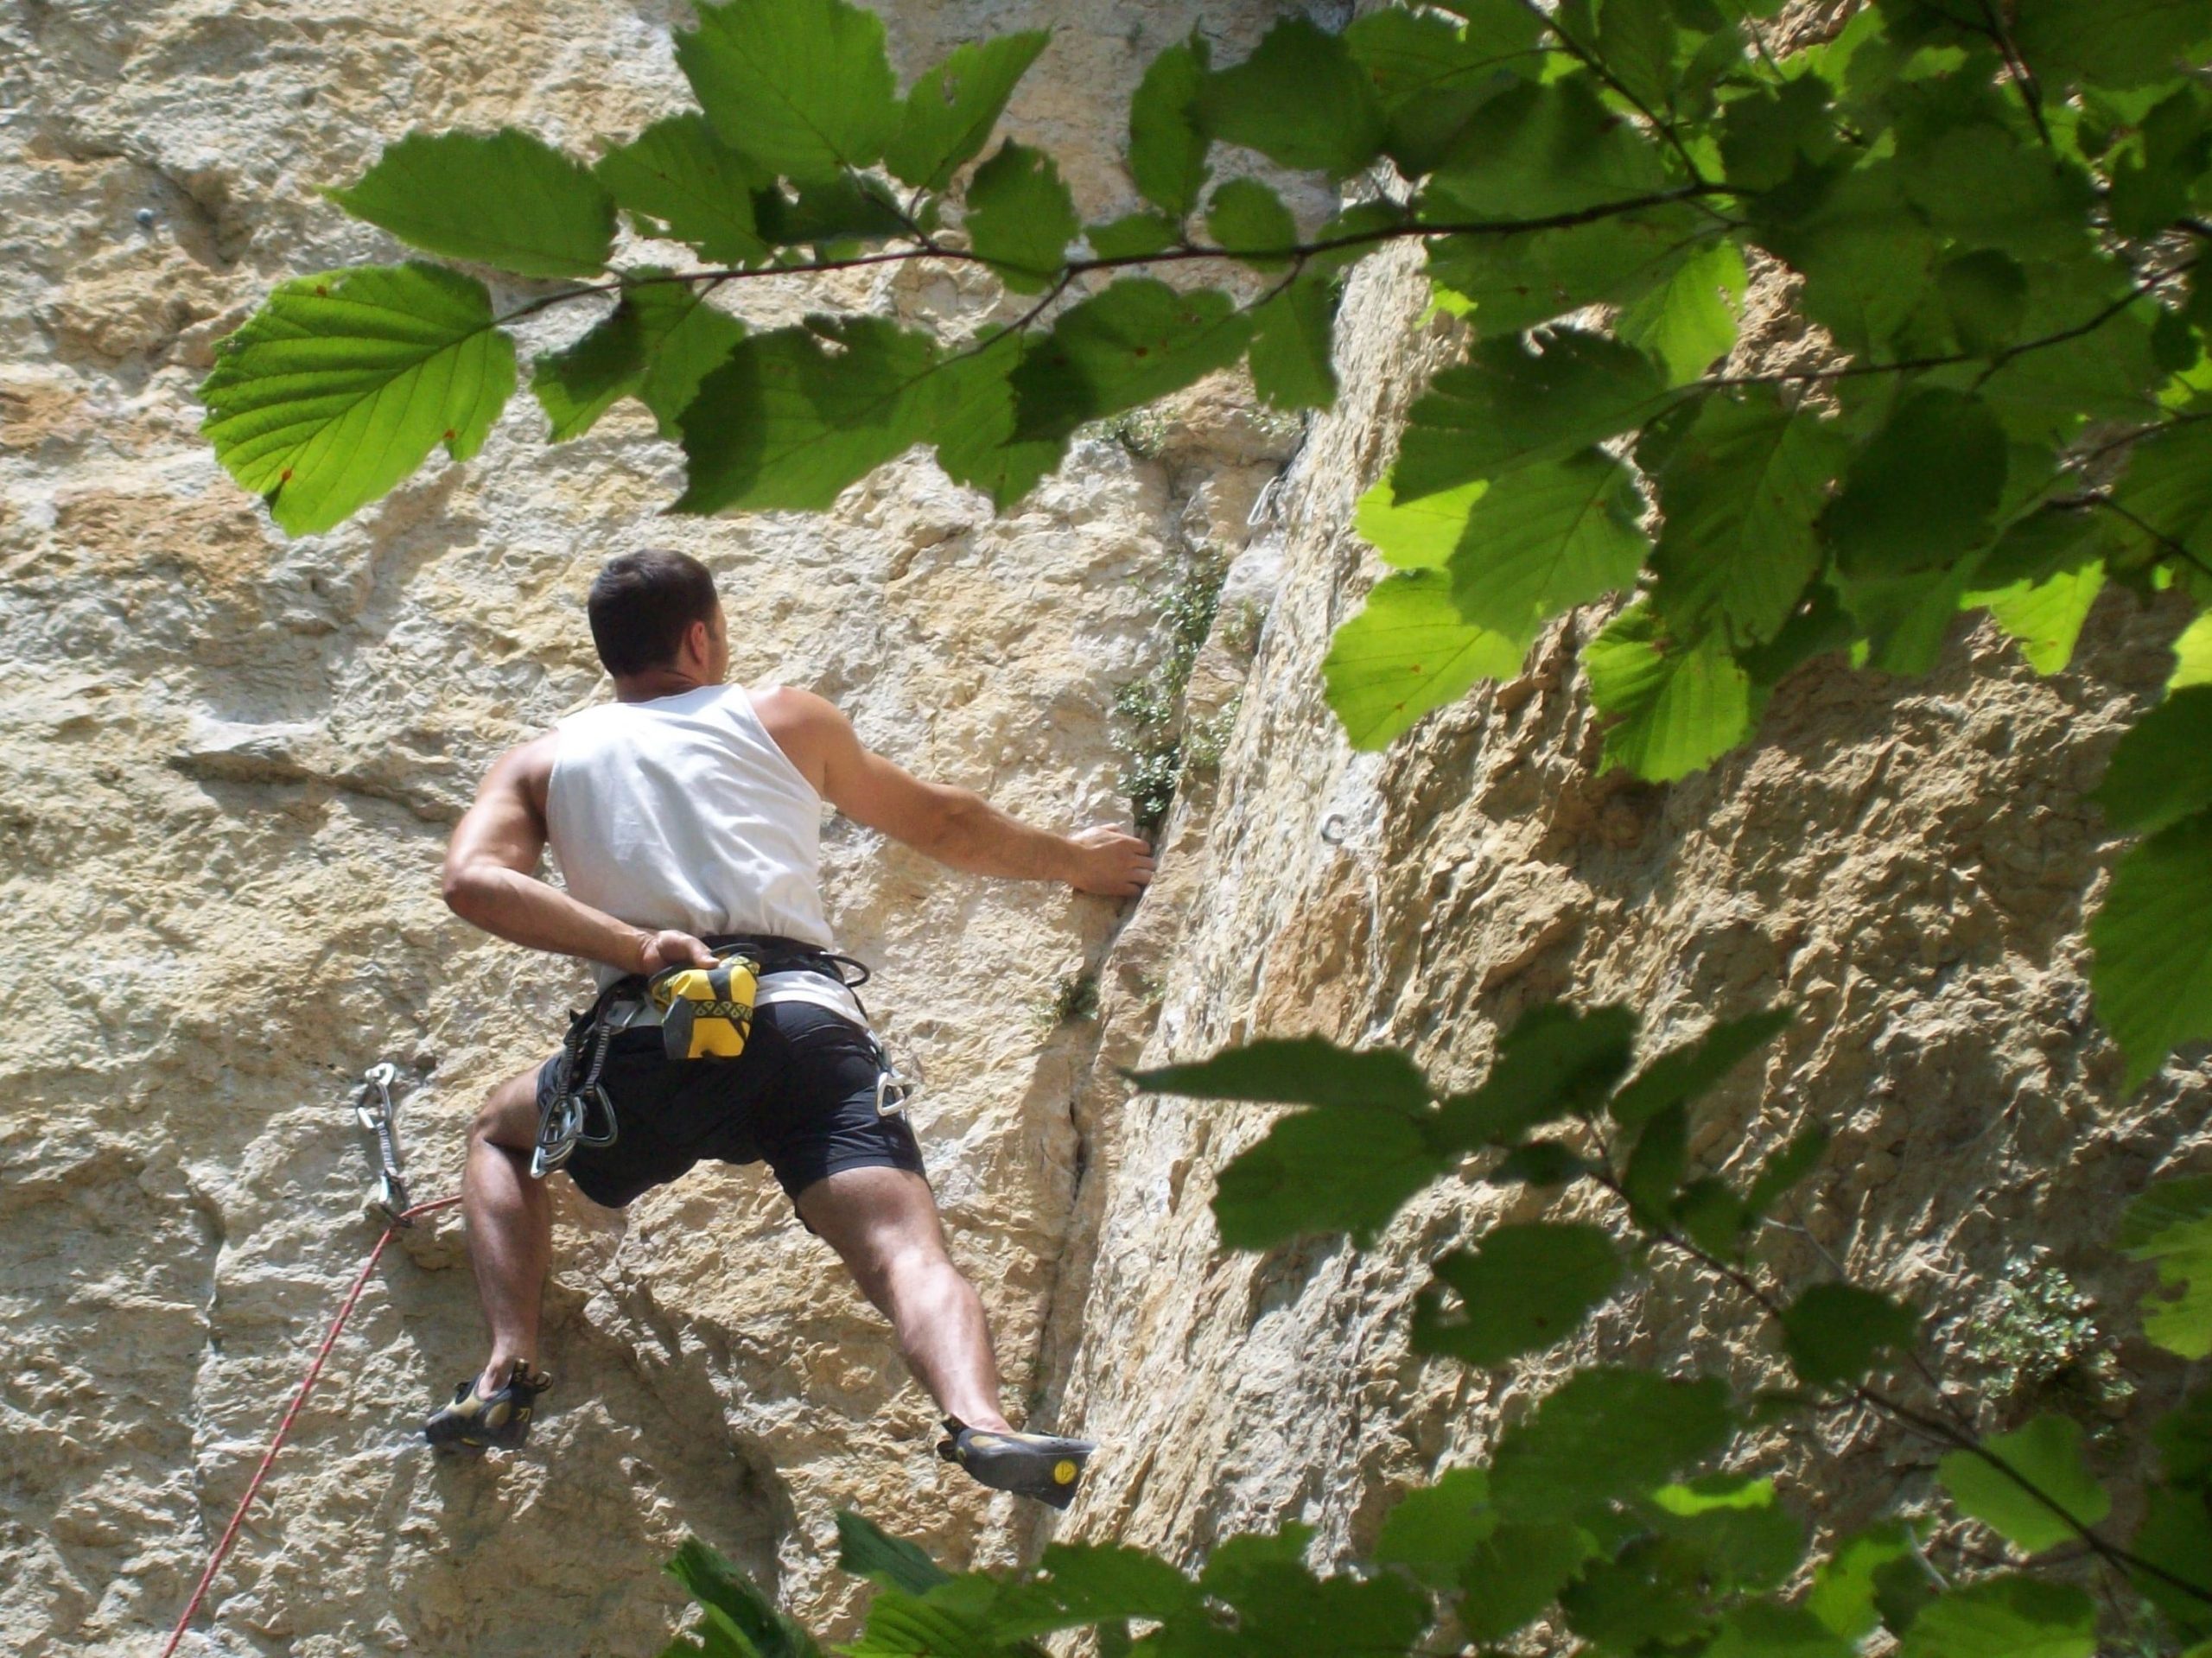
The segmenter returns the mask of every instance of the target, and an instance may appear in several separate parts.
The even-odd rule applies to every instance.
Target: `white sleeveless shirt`
[[[599,705],[559,721],[547,800],[548,840],[570,893],[582,902],[638,927],[709,934],[763,933],[832,947],[817,879],[821,797],[761,723],[742,687],[714,685],[647,702]]]

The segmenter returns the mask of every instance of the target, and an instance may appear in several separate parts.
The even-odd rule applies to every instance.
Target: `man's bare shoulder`
[[[759,720],[772,739],[819,794],[824,792],[830,770],[854,740],[850,723],[832,702],[815,693],[789,684],[747,688],[747,695]]]
[[[557,747],[557,732],[550,730],[506,750],[493,763],[484,778],[483,793],[520,794],[538,815],[543,816]]]

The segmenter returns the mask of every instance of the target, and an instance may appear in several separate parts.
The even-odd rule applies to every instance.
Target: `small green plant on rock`
[[[1085,968],[1061,975],[1050,993],[1033,1004],[1032,1021],[1040,1035],[1048,1033],[1064,1025],[1094,1019],[1098,1010],[1099,984],[1096,972]]]
[[[2049,1396],[2056,1401],[2073,1401],[2099,1412],[2124,1403],[2133,1393],[2133,1386],[2120,1374],[2117,1358],[2096,1319],[2094,1302],[2054,1262],[2013,1261],[1993,1290],[1988,1312],[1969,1330],[1969,1355],[1989,1371],[1988,1393],[1996,1401]]]
[[[1137,831],[1152,834],[1164,823],[1185,765],[1184,696],[1197,655],[1214,626],[1226,564],[1217,557],[1203,553],[1176,577],[1161,600],[1160,613],[1168,636],[1163,657],[1148,674],[1121,687],[1112,707],[1121,727],[1120,746],[1124,759],[1121,786],[1129,799]]]

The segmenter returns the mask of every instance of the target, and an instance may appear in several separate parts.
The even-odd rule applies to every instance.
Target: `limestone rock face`
[[[1429,1259],[1501,1203],[1476,1187],[1427,1195],[1370,1252],[1333,1242],[1223,1257],[1207,1208],[1216,1168],[1263,1130],[1267,1113],[1129,1097],[1116,1070],[1265,1031],[1409,1043],[1440,1076],[1477,1076],[1503,1023],[1544,996],[1630,999],[1667,1034],[1785,995],[1801,1022],[1732,1084],[1697,1158],[1731,1169],[1743,1140],[1819,1117],[1839,1138],[1776,1259],[1807,1276],[1827,1253],[1928,1299],[1952,1349],[2022,1236],[2042,1238],[2092,1288],[2119,1280],[2095,1249],[2120,1197],[2158,1168],[2205,1154],[2203,1073],[2178,1068],[2132,1098],[2088,1009],[2081,924],[2106,854],[2085,790],[2124,717],[2160,683],[2172,618],[2109,598],[2074,673],[2038,682],[1990,636],[1962,630],[1937,675],[1911,684],[1808,669],[1779,694],[1758,746],[1668,791],[1605,777],[1565,629],[1523,680],[1480,692],[1380,756],[1353,756],[1320,700],[1319,662],[1369,575],[1348,522],[1440,339],[1406,263],[1371,261],[1346,300],[1341,406],[1294,442],[1224,386],[1200,386],[1133,441],[1088,437],[1060,474],[1003,518],[912,456],[851,490],[830,515],[666,519],[678,457],[629,412],[556,451],[524,397],[469,466],[436,465],[335,533],[289,543],[213,465],[191,393],[219,340],[283,276],[397,256],[318,197],[410,127],[518,124],[573,147],[635,131],[678,101],[671,3],[473,0],[462,5],[29,0],[0,13],[0,845],[10,943],[0,962],[0,1166],[1,1645],[25,1655],[143,1655],[174,1620],[338,1302],[379,1232],[351,1093],[368,1064],[392,1059],[416,1196],[454,1191],[465,1128],[486,1089],[548,1051],[583,975],[473,933],[438,902],[442,842],[494,755],[604,692],[582,624],[582,588],[608,552],[669,543],[706,559],[730,603],[738,671],[831,695],[883,753],[1058,828],[1125,814],[1113,696],[1161,658],[1160,596],[1194,562],[1234,556],[1188,701],[1220,758],[1186,774],[1154,893],[1136,908],[953,874],[840,821],[824,831],[830,912],[846,947],[880,968],[870,1006],[928,1074],[917,1122],[957,1258],[989,1303],[1014,1413],[1109,1441],[1063,1535],[1126,1537],[1193,1560],[1230,1529],[1307,1519],[1332,1555],[1363,1545],[1395,1490],[1472,1456],[1557,1363],[1485,1378],[1412,1358],[1405,1312]],[[184,1651],[232,1654],[657,1652],[682,1603],[657,1566],[686,1532],[729,1553],[817,1629],[849,1633],[861,1596],[835,1566],[834,1510],[854,1506],[955,1565],[1019,1559],[1043,1525],[931,1459],[932,1414],[888,1336],[760,1169],[709,1170],[613,1216],[561,1191],[545,1361],[559,1381],[525,1453],[458,1464],[424,1455],[415,1425],[481,1354],[455,1216],[426,1218],[385,1258]],[[1268,0],[1175,0],[1104,10],[1058,0],[885,5],[905,75],[979,34],[1054,26],[1008,125],[1058,154],[1089,216],[1134,205],[1116,162],[1128,92],[1152,54],[1197,25],[1233,58],[1274,18]],[[1691,1354],[1754,1377],[1769,1361],[1742,1310],[1681,1286],[1599,1324],[1583,1351]],[[827,302],[970,327],[999,302],[988,283],[907,273],[814,289],[753,283],[740,308],[768,324]],[[1808,1452],[1821,1499],[1847,1509],[1889,1448],[1839,1438]],[[525,342],[548,349],[586,326],[570,314]]]
[[[0,991],[14,1017],[0,1054],[0,1255],[7,1347],[0,1494],[0,1645],[15,1653],[143,1653],[175,1617],[379,1223],[363,1213],[371,1163],[347,1102],[365,1067],[388,1057],[403,1070],[401,1125],[418,1197],[454,1191],[465,1129],[488,1087],[549,1052],[586,981],[569,964],[491,942],[447,914],[436,887],[443,840],[494,755],[605,692],[582,622],[582,589],[608,553],[670,543],[706,559],[728,599],[738,673],[823,690],[884,753],[1055,828],[1127,820],[1110,704],[1162,651],[1159,598],[1181,569],[1236,533],[1289,441],[1225,394],[1189,399],[1141,457],[1110,436],[1086,439],[1064,473],[1003,518],[914,457],[851,491],[835,513],[701,521],[658,516],[680,487],[680,456],[627,410],[557,450],[525,394],[469,466],[439,463],[334,533],[288,542],[213,464],[193,394],[216,342],[286,276],[398,257],[397,245],[320,199],[410,128],[518,124],[578,149],[631,134],[688,98],[671,50],[684,8],[584,0],[321,6],[63,0],[0,10],[0,837],[10,933]],[[419,1449],[418,1420],[482,1356],[454,1213],[419,1223],[370,1286],[187,1651],[658,1652],[683,1600],[658,1566],[686,1531],[730,1553],[819,1627],[840,1627],[860,1585],[835,1569],[834,1510],[855,1506],[953,1561],[1005,1557],[1007,1510],[931,1456],[936,1423],[884,1326],[760,1169],[709,1170],[617,1217],[563,1193],[545,1361],[559,1379],[527,1455],[447,1465]],[[1071,1103],[1095,1026],[1052,1012],[1117,925],[1109,901],[955,874],[839,820],[825,831],[826,888],[843,947],[880,968],[869,1005],[929,1077],[918,1125],[957,1256],[988,1297],[1016,1408],[1032,1389],[1084,1150]],[[965,39],[1045,25],[1056,39],[1010,111],[1009,130],[1058,151],[1088,213],[1135,206],[1118,163],[1129,92],[1151,55],[1194,27],[1241,54],[1273,19],[1267,0],[1130,9],[963,0],[888,9],[894,58],[909,79]],[[811,289],[786,280],[747,285],[739,308],[771,325],[818,306],[872,308],[971,327],[1000,300],[991,283],[907,274]],[[589,324],[573,307],[524,341],[544,350]]]
[[[2212,1152],[2206,1065],[2175,1064],[2139,1092],[2121,1089],[2120,1054],[2091,1018],[2083,931],[2110,854],[2090,789],[2120,730],[2163,686],[2181,613],[2107,594],[2069,673],[2039,680],[1994,632],[1961,622],[1936,673],[1908,682],[1815,663],[1780,686],[1754,746],[1668,788],[1599,771],[1600,740],[1573,651],[1605,616],[1569,618],[1537,647],[1523,679],[1480,689],[1378,755],[1351,753],[1322,702],[1319,663],[1379,565],[1349,530],[1356,496],[1382,471],[1411,395],[1449,345],[1410,258],[1371,258],[1352,279],[1338,353],[1344,393],[1290,467],[1265,538],[1281,574],[1217,790],[1174,823],[1176,862],[1109,962],[1103,1051],[1155,1065],[1264,1032],[1406,1046],[1447,1087],[1478,1081],[1501,1030],[1547,999],[1630,1003],[1655,1045],[1780,1001],[1797,1009],[1795,1026],[1725,1084],[1692,1137],[1691,1172],[1737,1177],[1805,1124],[1827,1125],[1834,1143],[1758,1253],[1796,1286],[1847,1271],[1927,1307],[1937,1369],[1971,1385],[1994,1286],[2042,1260],[2120,1305],[2150,1281],[2105,1248],[2123,1203],[2156,1173],[2202,1171]],[[1550,1356],[1489,1373],[1410,1352],[1408,1319],[1431,1260],[1491,1223],[1535,1218],[1546,1193],[1449,1181],[1417,1198],[1370,1250],[1332,1237],[1255,1255],[1221,1255],[1209,1209],[1214,1171],[1265,1132],[1268,1109],[1139,1096],[1102,1071],[1084,1097],[1098,1160],[1063,1274],[1086,1289],[1055,1305],[1054,1378],[1061,1419],[1129,1452],[1101,1464],[1077,1527],[1194,1560],[1219,1536],[1295,1520],[1316,1527],[1320,1556],[1366,1551],[1395,1496],[1446,1467],[1483,1460],[1501,1425],[1580,1363],[1693,1360],[1748,1388],[1789,1381],[1755,1308],[1677,1262]],[[1748,1447],[1824,1525],[1860,1523],[1921,1452],[1857,1419]],[[2181,1367],[2115,1320],[2141,1421],[2176,1392]],[[1774,314],[1772,283],[1752,293],[1745,359],[1783,360],[1804,346]],[[1147,1007],[1114,968],[1141,948],[1161,994]]]

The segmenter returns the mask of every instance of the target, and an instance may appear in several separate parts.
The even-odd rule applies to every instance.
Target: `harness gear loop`
[[[354,1112],[359,1125],[373,1135],[379,1168],[372,1202],[397,1226],[412,1225],[407,1216],[410,1204],[403,1172],[396,1133],[396,1109],[390,1091],[398,1071],[390,1061],[379,1061],[367,1070],[355,1101]]]
[[[617,981],[602,991],[588,1010],[573,1015],[557,1060],[555,1086],[543,1105],[529,1172],[539,1180],[564,1165],[578,1146],[605,1147],[615,1143],[619,1132],[612,1102],[600,1079],[613,1038],[626,1022],[611,1017],[619,999],[632,995],[640,981],[634,977]],[[595,1109],[602,1127],[594,1130],[590,1121]]]

